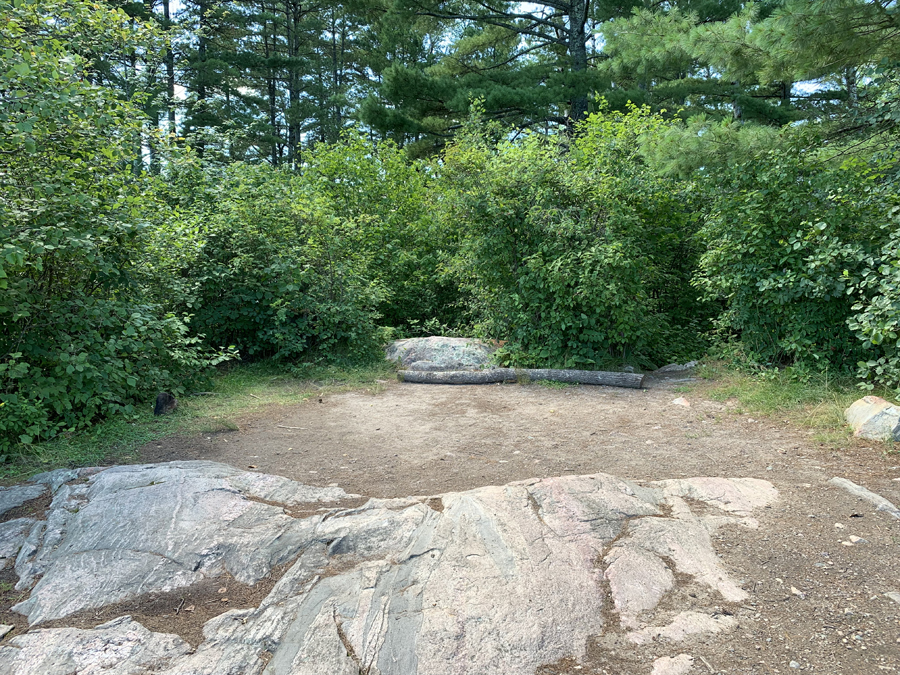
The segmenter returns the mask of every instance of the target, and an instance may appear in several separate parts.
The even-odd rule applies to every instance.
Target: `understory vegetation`
[[[574,94],[566,120],[550,105],[543,124],[504,121],[475,90],[458,125],[446,117],[435,136],[396,121],[389,133],[356,118],[286,163],[244,148],[238,158],[225,150],[238,143],[226,122],[184,135],[139,83],[149,64],[165,65],[172,42],[162,25],[111,4],[71,0],[0,0],[0,329],[0,458],[42,451],[48,441],[106,420],[139,419],[160,389],[180,396],[203,391],[216,369],[241,361],[295,373],[376,362],[389,339],[439,334],[475,336],[502,342],[498,360],[513,366],[645,370],[710,355],[747,370],[807,382],[826,372],[870,389],[900,390],[900,221],[897,56],[880,42],[886,15],[847,44],[822,17],[854,31],[878,2],[820,2],[801,22],[791,1],[741,9],[715,25],[739,35],[746,52],[714,53],[708,25],[690,13],[637,8],[628,21],[637,26],[663,20],[670,37],[641,68],[705,68],[745,83],[734,99],[715,107],[699,92],[673,95],[682,105],[671,111],[651,95],[659,79],[639,74],[627,31],[607,35],[611,60],[602,77],[622,77],[647,95],[616,99],[622,89],[594,87],[589,106]],[[754,98],[748,88],[802,80],[840,86],[817,106],[783,98],[766,120],[742,116]],[[829,70],[818,62],[817,50],[831,55]],[[132,79],[114,80],[117,67]],[[188,100],[195,119],[203,108]]]

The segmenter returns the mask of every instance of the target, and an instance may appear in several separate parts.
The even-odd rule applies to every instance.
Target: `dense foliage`
[[[85,76],[89,63],[72,52],[72,43],[100,50],[152,44],[153,35],[135,29],[124,14],[97,12],[85,3],[50,0],[46,2],[1,2],[0,47],[4,54],[0,77],[0,308],[0,454],[16,443],[28,443],[115,412],[131,412],[134,405],[159,388],[182,390],[223,356],[205,353],[181,317],[162,312],[133,282],[132,272],[146,241],[146,215],[154,200],[134,177],[133,160],[140,124],[133,107],[108,88],[91,84]]]
[[[857,302],[868,300],[880,273],[878,260],[890,245],[883,220],[892,207],[893,196],[878,187],[878,174],[865,165],[824,166],[815,159],[805,158],[787,137],[781,151],[767,154],[762,160],[735,165],[727,174],[717,176],[718,197],[706,216],[701,235],[706,244],[696,281],[709,297],[721,298],[725,304],[718,323],[739,335],[745,357],[756,364],[773,365],[799,363],[840,368],[864,358],[867,346],[854,335],[848,323]]]
[[[696,258],[686,185],[653,175],[639,155],[639,140],[642,134],[657,133],[664,120],[636,109],[627,115],[595,115],[587,121],[575,141],[532,134],[516,141],[487,142],[477,129],[462,137],[445,152],[441,178],[445,182],[447,217],[462,225],[455,268],[463,286],[471,292],[477,328],[491,337],[510,341],[511,359],[519,364],[593,368],[604,364],[653,366],[689,355],[698,349],[697,323],[702,315],[689,284]],[[686,328],[690,335],[679,334],[675,327]]]
[[[898,192],[898,13],[884,0],[644,3],[598,0],[485,6],[429,0],[316,4],[249,0],[166,1],[0,0],[0,456],[112,414],[131,414],[163,388],[178,394],[195,390],[216,365],[235,358],[295,364],[371,359],[390,336],[467,333],[503,342],[499,358],[513,365],[644,369],[701,356],[711,347],[747,367],[854,372],[864,386],[900,387],[900,200]]]

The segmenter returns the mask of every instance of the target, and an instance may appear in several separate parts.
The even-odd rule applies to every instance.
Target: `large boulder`
[[[170,588],[227,571],[251,584],[280,561],[295,561],[257,608],[227,611],[204,624],[204,641],[191,652],[176,636],[150,632],[127,617],[90,629],[52,628],[17,635],[0,645],[0,672],[10,675],[81,672],[139,673],[154,672],[184,675],[356,675],[362,671],[374,675],[532,675],[538,667],[568,657],[583,658],[590,636],[621,630],[636,650],[658,639],[674,642],[733,629],[736,621],[700,600],[676,613],[659,602],[687,578],[711,591],[714,603],[742,601],[748,596],[715,553],[711,536],[721,525],[758,526],[750,514],[773,501],[778,493],[767,481],[753,479],[701,478],[638,484],[604,474],[538,479],[429,497],[377,499],[349,508],[323,506],[312,517],[292,518],[276,505],[340,499],[344,493],[307,488],[282,478],[246,473],[206,461],[108,469],[80,485],[61,485],[37,541],[23,580],[45,575],[17,608],[33,622],[64,616],[81,608],[100,607],[137,593]]]
[[[900,441],[900,409],[886,400],[876,396],[865,396],[852,404],[845,412],[845,418],[853,429],[855,436],[875,440],[886,441],[891,440]]]
[[[387,360],[398,363],[405,369],[425,371],[445,371],[478,370],[491,366],[491,358],[495,348],[479,340],[468,338],[428,337],[426,338],[414,338],[394,341],[388,345],[385,352]]]

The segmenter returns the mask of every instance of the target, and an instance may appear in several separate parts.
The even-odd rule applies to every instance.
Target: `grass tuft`
[[[857,380],[850,377],[833,377],[826,373],[797,372],[791,369],[763,371],[756,373],[733,369],[720,362],[712,362],[699,367],[697,375],[708,381],[700,385],[705,396],[718,401],[735,401],[739,407],[738,411],[771,417],[813,430],[817,441],[829,445],[846,444],[850,434],[844,419],[844,410],[863,395],[872,394],[890,398],[891,391],[863,392],[857,385]]]

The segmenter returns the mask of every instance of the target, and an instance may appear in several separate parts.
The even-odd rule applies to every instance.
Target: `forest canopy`
[[[195,392],[216,366],[239,359],[295,364],[372,360],[390,337],[460,333],[505,341],[498,358],[513,366],[647,369],[712,353],[756,369],[827,370],[900,390],[900,201],[898,195],[900,7],[888,0],[680,0],[551,0],[539,4],[488,0],[143,0],[0,0],[0,455],[147,405],[156,391]]]

